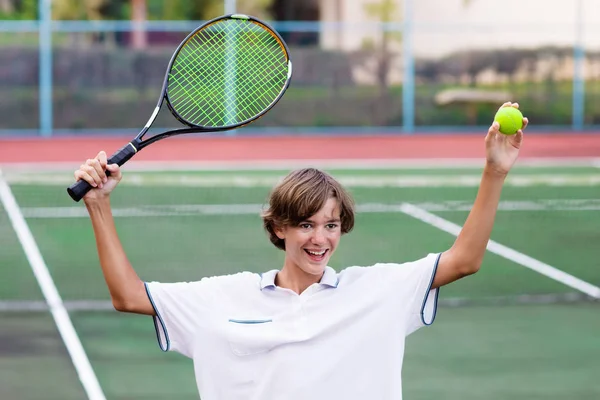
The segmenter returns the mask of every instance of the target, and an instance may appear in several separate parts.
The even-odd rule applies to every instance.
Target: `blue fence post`
[[[404,132],[409,133],[414,132],[415,118],[415,75],[414,66],[413,43],[413,0],[403,0],[403,33],[402,38],[403,52],[402,56],[404,69],[403,74],[403,128]]]
[[[236,13],[236,0],[225,0],[224,5],[224,13],[227,14],[231,14]]]
[[[236,13],[236,0],[225,0],[224,5],[224,13],[227,14],[232,14]],[[233,129],[226,132],[227,137],[228,136],[233,136],[237,134],[237,130]]]
[[[39,101],[40,131],[42,137],[51,137],[53,125],[52,116],[52,29],[51,0],[39,0],[38,6],[39,22],[38,26],[39,42]]]
[[[584,64],[585,59],[584,40],[583,29],[584,31],[583,14],[583,0],[578,0],[576,5],[577,9],[576,26],[576,42],[574,46],[574,74],[573,81],[572,114],[572,129],[577,130],[582,130],[584,125],[585,113],[585,87]]]

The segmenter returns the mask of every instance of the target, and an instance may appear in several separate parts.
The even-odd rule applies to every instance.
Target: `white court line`
[[[526,255],[494,241],[490,240],[487,246],[487,250],[509,260],[539,273],[597,299],[600,299],[600,288],[564,272],[558,269]],[[402,212],[457,237],[463,227],[432,214],[425,210],[408,203],[403,203],[400,208]]]
[[[31,232],[12,193],[11,189],[5,181],[0,170],[0,200],[6,211],[44,296],[59,331],[71,358],[80,380],[90,400],[106,400],[93,370],[60,296]]]
[[[119,185],[124,186],[131,186],[142,187],[151,186],[174,187],[214,187],[243,188],[272,187],[282,179],[284,175],[275,175],[271,174],[254,176],[237,174],[233,175],[212,175],[164,174],[152,175],[136,173],[130,173]],[[349,175],[339,174],[336,179],[345,187],[373,188],[397,187],[401,188],[412,187],[478,187],[481,180],[481,174],[465,175]],[[504,186],[527,187],[536,185],[562,187],[567,186],[600,186],[600,174],[594,174],[560,174],[528,175],[514,175],[507,177]],[[63,185],[70,185],[74,179],[69,175],[18,174],[7,175],[5,179],[8,183],[23,184],[35,184],[48,186]]]
[[[199,171],[272,170],[276,169],[287,170],[311,166],[316,168],[369,170],[374,169],[423,169],[446,168],[471,168],[482,169],[484,165],[484,158],[432,158],[416,159],[330,159],[326,160],[312,159],[280,160],[220,161],[129,161],[124,168],[128,171],[160,172],[165,171]],[[577,157],[573,158],[565,157],[554,158],[550,157],[520,158],[515,165],[525,167],[585,167],[600,165],[600,158],[588,157]],[[0,167],[6,171],[73,171],[81,164],[81,160],[69,162],[20,163],[0,163]]]
[[[222,215],[259,215],[266,205],[256,204],[182,204],[180,205],[148,205],[124,208],[112,208],[113,217],[181,216]],[[600,211],[600,199],[548,199],[550,200],[526,201],[501,201],[498,206],[498,211]],[[21,208],[22,215],[26,218],[45,218],[49,219],[64,218],[88,218],[88,213],[84,206],[69,206],[67,207],[25,207]],[[429,211],[439,212],[456,211],[470,211],[472,207],[472,201],[446,201],[442,202],[428,202],[414,204],[419,208]],[[401,212],[401,204],[366,203],[355,206],[358,213],[389,213]]]

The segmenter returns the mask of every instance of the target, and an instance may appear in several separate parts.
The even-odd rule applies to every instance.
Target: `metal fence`
[[[466,130],[488,124],[490,116],[501,101],[520,101],[527,115],[540,127],[548,129],[592,130],[600,125],[600,51],[593,43],[600,38],[600,30],[588,29],[586,38],[578,24],[517,26],[510,29],[511,34],[545,31],[550,39],[547,44],[527,48],[495,46],[506,33],[505,24],[495,28],[452,24],[441,26],[415,22],[393,23],[276,22],[272,25],[289,41],[294,69],[292,85],[274,112],[239,133],[301,131],[370,131],[402,133]],[[155,104],[168,60],[179,41],[203,21],[149,21],[141,25],[126,21],[52,21],[41,6],[41,21],[1,21],[0,26],[0,84],[3,94],[0,99],[0,132],[6,134],[25,133],[48,135],[65,133],[118,132],[143,126]],[[461,40],[465,47],[432,56],[428,45]],[[142,50],[134,50],[130,45],[132,32],[143,27],[150,45]],[[167,114],[156,123],[165,127],[176,124]],[[553,35],[570,38],[567,42],[552,44]]]

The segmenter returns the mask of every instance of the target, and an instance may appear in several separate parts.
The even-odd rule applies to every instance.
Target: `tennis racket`
[[[289,85],[292,74],[292,66],[287,46],[279,34],[267,24],[253,17],[240,14],[230,14],[211,20],[190,33],[177,48],[169,62],[158,102],[150,118],[138,135],[109,158],[108,163],[122,165],[147,146],[159,140],[176,135],[224,131],[240,127],[255,121],[271,109],[282,97]],[[188,127],[171,130],[144,138],[165,102],[174,117]],[[78,201],[93,187],[81,179],[66,190],[73,200]]]

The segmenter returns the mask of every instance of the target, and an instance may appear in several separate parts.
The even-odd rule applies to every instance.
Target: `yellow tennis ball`
[[[499,131],[504,134],[508,135],[512,135],[514,134],[523,127],[523,115],[517,108],[513,107],[502,107],[496,114],[494,120],[499,122],[500,126]]]

